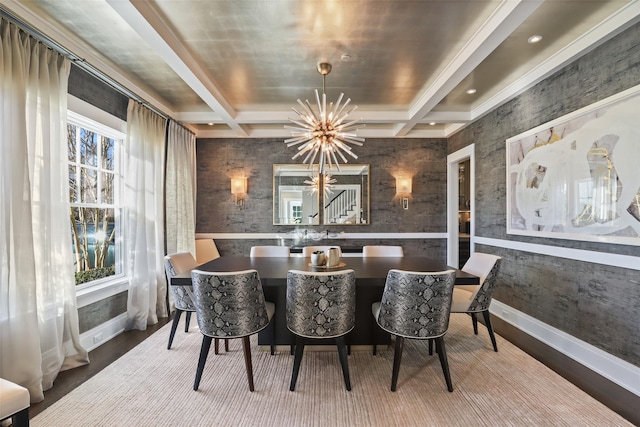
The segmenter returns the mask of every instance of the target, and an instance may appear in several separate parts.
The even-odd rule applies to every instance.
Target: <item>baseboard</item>
[[[640,425],[640,414],[636,409],[640,404],[640,368],[618,358],[572,336],[550,326],[497,300],[493,299],[490,310],[495,331],[501,336],[520,348],[634,424]]]
[[[127,313],[125,312],[114,318],[92,329],[80,334],[80,343],[87,351],[91,351],[114,337],[124,332],[127,318]]]

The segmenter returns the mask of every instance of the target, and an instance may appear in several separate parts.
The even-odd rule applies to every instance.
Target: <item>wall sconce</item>
[[[244,197],[247,192],[247,178],[231,178],[231,192],[234,196],[234,200],[236,205],[242,210],[244,202]]]
[[[396,177],[396,195],[404,194],[409,195],[412,191],[412,178],[404,178]],[[408,197],[402,197],[402,206],[404,210],[408,209],[408,204],[409,200]]]

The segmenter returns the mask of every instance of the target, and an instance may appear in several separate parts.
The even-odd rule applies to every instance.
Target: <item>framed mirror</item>
[[[329,177],[325,177],[325,187],[323,192],[323,225],[364,225],[370,223],[370,214],[369,165],[360,164],[348,165],[350,164],[340,165],[340,171],[334,169]]]
[[[273,164],[273,225],[288,225],[301,224],[320,225],[319,196],[318,187],[313,187],[312,180],[314,175],[313,171],[308,169],[308,165],[290,164]]]

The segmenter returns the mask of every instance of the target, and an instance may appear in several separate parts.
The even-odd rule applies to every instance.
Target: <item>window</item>
[[[67,128],[68,142],[68,159],[71,213],[70,214],[73,251],[75,256],[76,286],[122,274],[123,270],[121,243],[123,242],[121,220],[122,216],[121,191],[121,148],[124,137],[120,132],[69,111]]]

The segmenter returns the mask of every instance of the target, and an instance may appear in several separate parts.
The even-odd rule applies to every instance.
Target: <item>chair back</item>
[[[455,270],[450,270],[432,273],[414,272],[393,269],[388,272],[377,321],[381,328],[393,334],[408,338],[436,338],[445,334],[448,328],[452,297],[455,280]]]
[[[308,338],[333,338],[343,336],[355,327],[355,272],[351,269],[332,272],[312,272],[289,270],[287,278],[286,314],[286,321],[288,329],[297,335]]]
[[[195,269],[191,272],[198,325],[202,334],[216,338],[234,338],[247,336],[260,331],[268,325],[270,317],[267,311],[263,291],[257,270],[248,270],[233,272],[207,272]]]
[[[170,279],[178,274],[191,270],[199,265],[190,252],[182,252],[168,255],[164,256],[165,270],[169,289],[176,308],[185,311],[195,311],[195,305],[192,298],[191,287],[187,286],[170,286]]]
[[[313,252],[317,251],[321,251],[325,252],[330,249],[333,248],[337,248],[339,251],[339,256],[342,257],[342,252],[340,247],[338,246],[305,246],[302,251],[303,257],[310,257]]]
[[[287,246],[277,246],[255,246],[251,247],[250,254],[251,257],[290,257],[290,248]]]
[[[211,261],[220,257],[220,254],[215,243],[213,239],[195,239],[196,251],[196,260],[198,265],[201,265],[207,262]]]
[[[404,257],[402,246],[363,246],[363,257]]]
[[[470,312],[476,312],[488,310],[492,298],[492,294],[495,287],[497,277],[500,265],[501,257],[490,254],[475,252],[470,257],[461,270],[480,277],[480,284],[475,290],[471,298],[472,301],[467,311]]]

